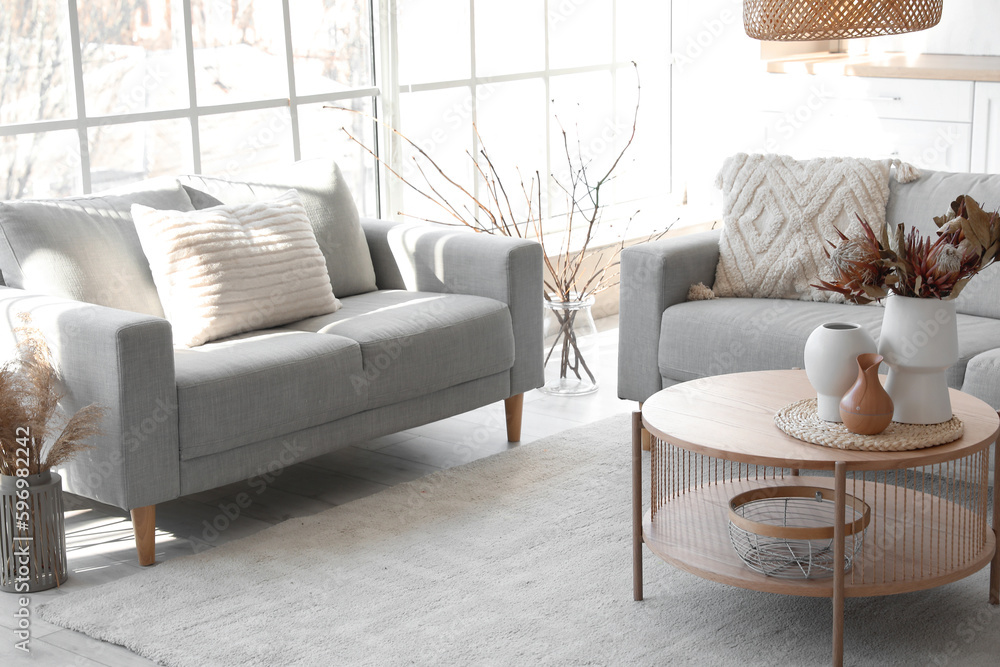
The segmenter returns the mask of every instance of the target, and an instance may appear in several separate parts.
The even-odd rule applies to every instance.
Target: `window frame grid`
[[[619,110],[617,95],[619,70],[630,67],[630,63],[618,61],[618,0],[611,0],[612,21],[608,29],[612,32],[610,62],[574,67],[552,68],[550,57],[550,9],[560,0],[544,0],[542,9],[544,25],[544,64],[543,69],[497,75],[478,75],[476,64],[476,37],[475,0],[468,0],[470,21],[470,76],[466,78],[401,84],[393,78],[392,87],[386,86],[383,104],[387,98],[393,99],[395,112],[391,118],[393,127],[400,127],[399,101],[404,94],[466,88],[471,95],[471,119],[473,126],[478,125],[479,107],[476,91],[478,86],[540,79],[544,84],[545,131],[546,219],[551,220],[564,217],[552,214],[552,203],[560,191],[551,177],[553,164],[552,138],[554,121],[551,94],[551,79],[560,76],[601,72],[609,72],[611,77],[612,116],[617,117]],[[392,175],[383,171],[383,176],[389,184],[383,210],[399,210],[403,208],[403,194],[405,190]],[[402,163],[400,140],[390,137],[383,137],[386,144],[395,143],[388,153],[393,158],[388,161],[394,170],[400,171]],[[478,135],[473,127],[470,140],[472,154],[478,156],[480,148]],[[481,180],[477,175],[473,180],[471,191],[477,200],[481,195]],[[395,17],[396,0],[384,0],[383,5],[391,7],[390,16]],[[392,26],[393,41],[392,52],[398,56],[398,42],[395,38],[397,26]],[[560,232],[559,228],[552,228],[552,232]],[[390,79],[383,77],[383,83]],[[562,160],[562,154],[555,156]]]
[[[76,117],[0,125],[0,137],[68,130],[76,131],[79,145],[83,195],[93,194],[88,130],[92,128],[169,120],[189,120],[191,124],[192,173],[201,174],[201,149],[199,119],[220,114],[290,107],[293,157],[297,161],[301,156],[301,141],[297,111],[302,105],[368,98],[376,111],[383,93],[378,86],[379,78],[376,55],[376,30],[373,7],[375,0],[368,0],[366,17],[369,22],[369,46],[372,52],[371,71],[373,85],[333,92],[302,95],[296,94],[290,6],[292,0],[282,0],[283,27],[288,86],[287,97],[263,99],[233,103],[199,106],[197,100],[191,0],[182,0],[184,27],[184,46],[189,99],[187,106],[160,110],[89,116],[87,112],[83,76],[83,66],[77,0],[67,0]],[[380,214],[379,173],[376,168],[376,215]],[[376,155],[379,134],[376,128]]]

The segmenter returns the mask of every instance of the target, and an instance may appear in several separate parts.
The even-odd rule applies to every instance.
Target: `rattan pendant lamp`
[[[914,32],[932,27],[940,22],[943,0],[744,0],[744,20],[746,33],[754,39],[780,41],[825,40],[870,37]]]

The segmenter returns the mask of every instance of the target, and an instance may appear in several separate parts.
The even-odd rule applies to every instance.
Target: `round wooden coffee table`
[[[674,566],[707,579],[753,590],[833,599],[833,664],[843,663],[844,597],[885,595],[925,589],[957,581],[991,564],[989,602],[1000,603],[1000,554],[997,549],[1000,512],[994,512],[992,527],[987,526],[990,448],[1000,431],[1000,416],[983,401],[951,389],[952,409],[965,425],[963,437],[949,444],[903,452],[872,452],[835,449],[803,442],[780,431],[773,422],[776,411],[792,402],[815,395],[802,370],[742,373],[705,378],[676,385],[654,394],[633,417],[633,551],[635,600],[642,600],[642,544]],[[848,536],[843,520],[835,527],[832,540],[832,563],[850,562],[849,567],[834,567],[828,578],[795,579],[764,575],[749,568],[738,556],[729,532],[729,502],[740,492],[791,486],[825,488],[834,500],[833,516],[843,517],[851,496],[871,509],[866,531]],[[649,511],[642,515],[642,428],[650,433],[651,498]],[[993,506],[1000,508],[1000,464],[993,470]],[[807,477],[799,471],[817,471]]]

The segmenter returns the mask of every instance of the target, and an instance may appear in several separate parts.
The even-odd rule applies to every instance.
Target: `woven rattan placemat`
[[[964,423],[954,415],[950,421],[937,424],[923,425],[892,422],[882,433],[874,435],[861,435],[852,433],[841,423],[828,422],[818,418],[816,398],[795,401],[779,410],[774,417],[775,424],[785,433],[803,441],[838,449],[873,451],[909,451],[949,443],[961,437],[964,431]]]

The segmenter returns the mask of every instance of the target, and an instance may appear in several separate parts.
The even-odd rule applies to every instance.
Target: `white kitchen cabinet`
[[[926,170],[969,171],[972,164],[973,134],[973,106],[976,83],[965,81],[799,74],[771,74],[764,81],[761,99],[765,151],[788,154],[798,158],[845,156],[880,158],[898,158]],[[994,93],[992,113],[1000,115],[1000,89]],[[994,132],[1000,132],[999,117],[994,120]],[[1000,137],[994,134],[994,145]]]
[[[973,126],[971,150],[971,168],[972,172],[993,173],[1000,173],[1000,82],[976,82],[973,110]]]

